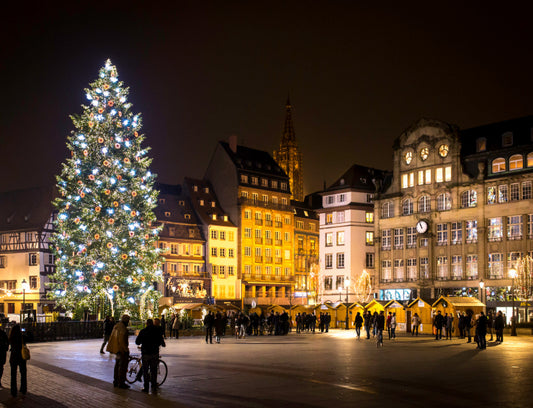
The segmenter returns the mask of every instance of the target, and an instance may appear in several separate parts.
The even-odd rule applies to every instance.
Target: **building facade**
[[[48,299],[46,285],[49,281],[49,276],[55,272],[54,257],[50,248],[49,240],[53,230],[53,221],[55,214],[51,203],[54,197],[54,189],[50,187],[36,188],[0,193],[0,312],[7,316],[12,320],[19,321],[24,310],[24,316],[40,320],[40,316],[47,313],[51,313],[56,303]]]
[[[205,253],[206,257],[206,268],[211,280],[211,295],[215,303],[231,302],[240,304],[241,294],[241,281],[238,275],[238,232],[236,227],[221,207],[210,184],[204,180],[185,178],[185,184],[192,206],[201,224],[203,234],[206,239]]]
[[[407,130],[395,141],[392,181],[388,188],[384,188],[377,198],[375,223],[377,253],[376,262],[379,268],[379,299],[409,300],[417,297],[434,298],[440,295],[456,295],[477,296],[490,307],[501,308],[509,317],[513,311],[509,309],[513,283],[512,272],[518,268],[520,259],[532,251],[533,212],[532,208],[533,154],[533,116],[464,130],[440,121],[422,119]]]
[[[274,159],[289,177],[291,196],[291,200],[304,201],[303,172],[303,158],[297,144],[292,117],[292,106],[289,99],[286,105],[286,115],[282,137],[279,149],[273,152]]]
[[[358,165],[354,165],[334,183],[322,193],[322,208],[318,210],[320,222],[320,272],[319,281],[320,287],[319,302],[333,301],[360,302],[366,301],[372,297],[371,287],[374,283],[375,256],[374,251],[374,211],[373,198],[376,191],[376,183],[384,177],[382,171]]]
[[[238,227],[239,235],[238,264],[239,276],[242,280],[242,304],[290,304],[290,294],[294,292],[294,259],[293,255],[294,223],[294,215],[290,202],[289,178],[267,152],[236,145],[236,138],[232,138],[229,143],[219,141],[206,172],[206,178],[213,187],[221,205]]]

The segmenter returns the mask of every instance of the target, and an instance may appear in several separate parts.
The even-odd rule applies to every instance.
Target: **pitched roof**
[[[185,178],[184,188],[187,188],[187,191],[191,199],[191,204],[200,220],[205,224],[210,225],[215,225],[233,227],[235,226],[221,207],[218,201],[213,188],[208,181],[190,178]],[[215,220],[212,215],[217,215]],[[223,220],[225,215],[228,220]],[[197,187],[195,192],[194,186]]]
[[[56,190],[53,185],[11,191],[0,193],[0,231],[34,230],[43,228],[46,223],[49,219],[54,210],[52,201],[56,196]]]
[[[381,170],[355,164],[354,164],[336,181],[326,189],[325,193],[332,191],[346,189],[353,189],[371,192],[375,192],[376,189],[375,180],[384,176],[385,172]]]

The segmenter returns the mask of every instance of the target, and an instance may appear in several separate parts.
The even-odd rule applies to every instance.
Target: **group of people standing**
[[[20,371],[20,388],[19,390],[23,395],[27,393],[27,368],[26,359],[23,358],[22,349],[25,345],[27,341],[27,337],[24,334],[19,324],[15,324],[11,329],[8,336],[1,327],[0,330],[0,388],[3,388],[1,381],[3,374],[4,368],[7,358],[7,351],[10,350],[10,354],[9,361],[11,369],[11,382],[10,387],[12,397],[17,397],[17,372]]]

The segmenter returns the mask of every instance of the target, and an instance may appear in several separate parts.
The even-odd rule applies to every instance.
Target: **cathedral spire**
[[[290,98],[288,95],[286,106],[286,115],[283,133],[282,138],[282,143],[290,142],[295,143],[295,135],[293,123],[292,118],[292,106],[290,102]]]

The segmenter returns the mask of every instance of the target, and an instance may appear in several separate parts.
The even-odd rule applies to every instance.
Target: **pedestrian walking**
[[[505,321],[503,315],[501,311],[498,311],[498,312],[494,321],[494,327],[496,334],[496,342],[500,343],[503,342],[503,332],[505,325]]]
[[[173,333],[174,334],[176,339],[179,339],[180,320],[179,316],[176,314],[174,314],[173,319],[171,326]]]
[[[465,337],[468,337],[468,339],[467,343],[471,343],[472,337],[471,339],[472,319],[472,314],[473,313],[469,312],[464,315],[464,321],[463,325],[465,333]]]
[[[417,313],[415,311],[414,315],[411,320],[412,326],[412,336],[418,336],[419,332],[419,325],[420,327],[421,320]]]
[[[103,326],[104,333],[103,336],[103,342],[101,346],[100,352],[101,354],[105,354],[104,348],[107,343],[108,342],[114,326],[115,322],[114,317],[108,316],[106,316]]]
[[[493,331],[494,321],[493,314],[490,310],[487,315],[487,331],[489,335],[490,333],[490,340],[488,341],[493,341]]]
[[[389,312],[386,319],[386,326],[388,334],[389,341],[391,338],[391,324],[392,314],[393,313]]]
[[[217,312],[215,316],[214,323],[215,335],[215,339],[216,343],[220,343],[223,333],[225,324],[225,320],[220,312]]]
[[[129,315],[124,314],[119,322],[114,326],[107,345],[107,351],[116,355],[113,384],[116,387],[129,390],[130,386],[126,384],[126,376],[129,359],[129,350],[128,331],[127,327],[129,323],[130,319]]]
[[[9,335],[10,355],[10,359],[9,359],[11,370],[11,393],[13,397],[17,397],[17,368],[19,369],[21,378],[20,383],[20,392],[25,395],[27,391],[27,368],[26,361],[22,356],[22,348],[26,343],[26,339],[21,330],[21,326],[18,324],[12,327]]]
[[[360,339],[361,329],[363,322],[363,318],[360,314],[360,312],[357,312],[354,323],[355,327],[356,335],[357,335],[357,339]],[[367,332],[368,334],[368,331]]]
[[[391,338],[394,339],[396,338],[396,334],[395,333],[397,325],[396,313],[392,313],[390,324]]]
[[[372,317],[369,311],[365,311],[363,315],[365,331],[366,331],[367,339],[370,339],[370,330]]]
[[[378,315],[377,316],[375,324],[375,330],[377,338],[377,345],[378,347],[383,346],[383,332],[385,328],[385,318],[384,311],[380,311],[380,314]]]
[[[3,388],[1,381],[3,374],[4,368],[4,364],[5,366],[7,356],[7,352],[9,348],[9,342],[7,334],[6,334],[2,328],[0,328],[0,389]]]
[[[214,317],[213,313],[210,310],[205,316],[203,321],[206,334],[205,340],[207,345],[210,341],[210,343],[213,344],[212,337],[213,335]]]
[[[476,334],[478,339],[478,348],[482,350],[486,349],[486,345],[487,323],[487,318],[482,310],[477,320],[476,330]]]
[[[136,345],[141,345],[141,354],[143,374],[143,380],[144,386],[142,391],[148,393],[149,391],[149,386],[151,386],[152,393],[155,393],[157,389],[157,368],[159,361],[159,350],[161,346],[166,347],[160,326],[156,326],[152,320],[153,319],[147,319],[145,328],[140,331],[135,341]]]
[[[447,313],[445,317],[446,338],[446,340],[452,340],[453,328],[453,324],[454,318],[452,314],[453,313]]]

